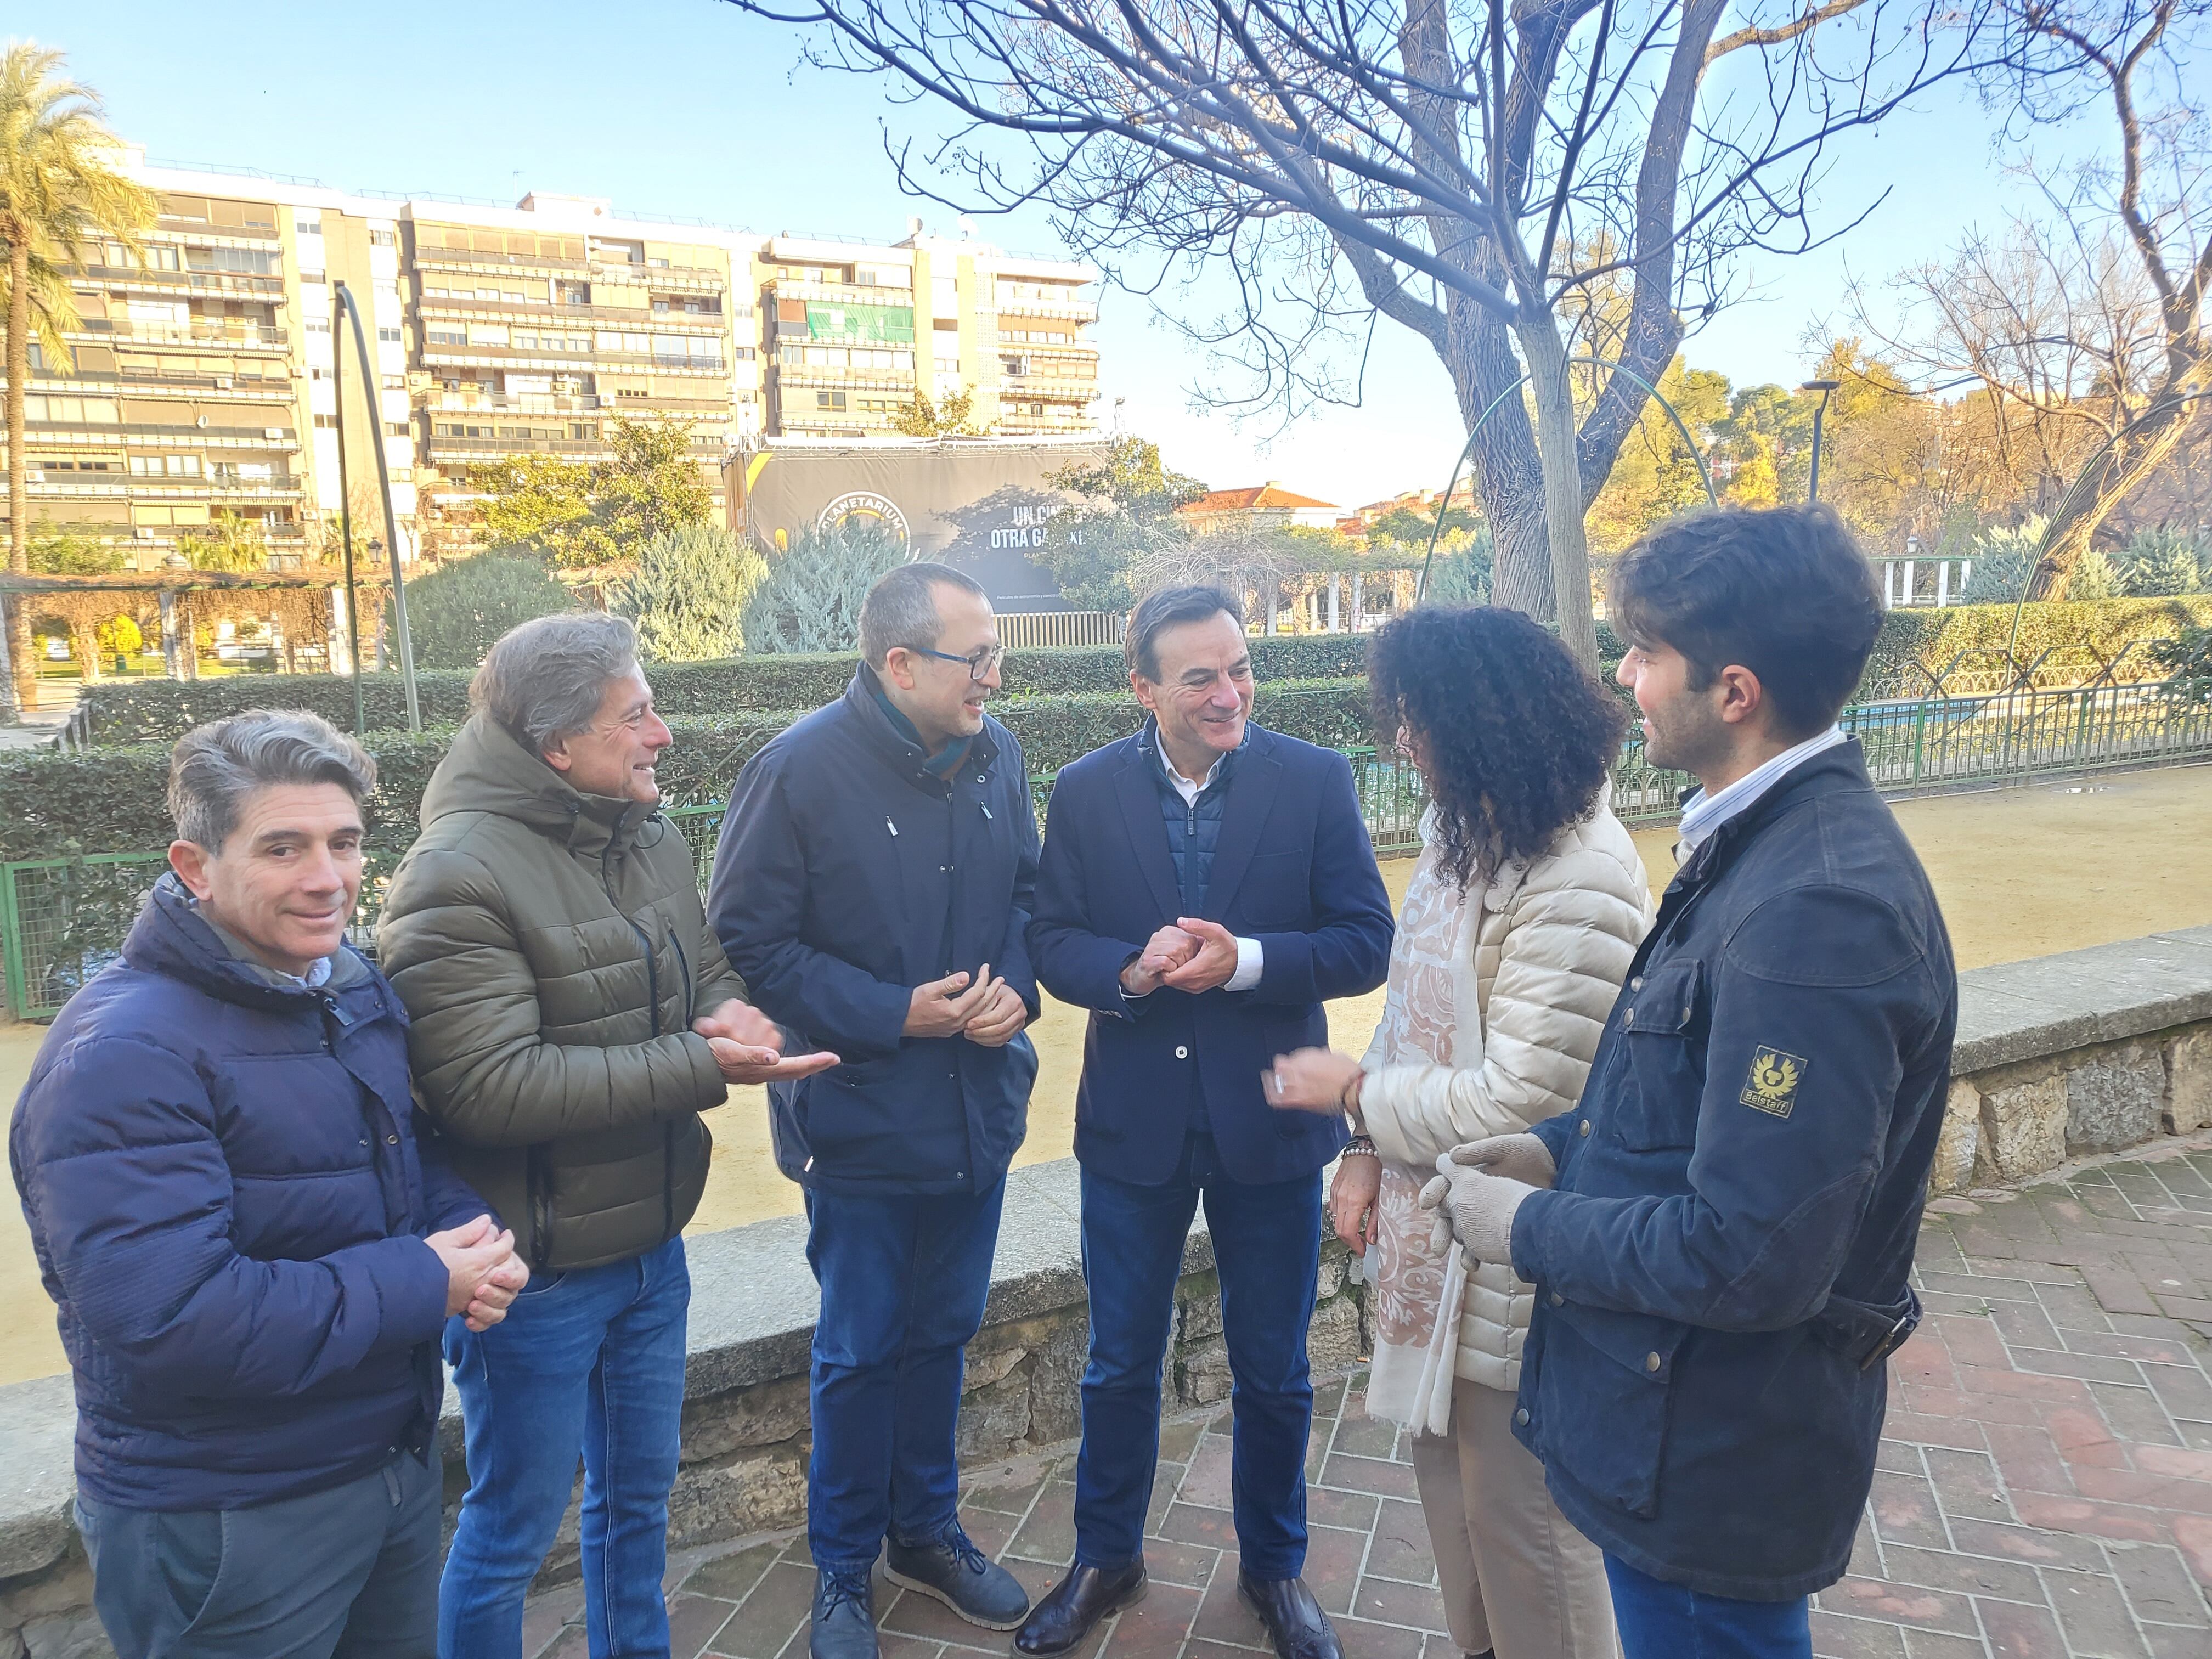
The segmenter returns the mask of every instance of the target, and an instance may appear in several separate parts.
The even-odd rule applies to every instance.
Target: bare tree
[[[1888,285],[1901,304],[1880,334],[1890,352],[1917,375],[1978,380],[1986,399],[1985,428],[2005,468],[2049,518],[2029,597],[2061,598],[2082,554],[2128,500],[2178,459],[2212,380],[2212,346],[2204,331],[2205,289],[2212,276],[2212,138],[2190,69],[2212,45],[2212,0],[1995,0],[2008,50],[1984,82],[2013,118],[2007,138],[2025,143],[2035,129],[2090,116],[2110,123],[2105,155],[2063,169],[2024,163],[2045,198],[2041,211],[2013,215],[1999,234],[1969,234],[1948,258],[1901,271]],[[1881,309],[1862,290],[1853,299],[1863,327]]]
[[[1444,364],[1468,427],[1495,406],[1474,453],[1479,491],[1498,534],[1497,599],[1559,623],[1579,657],[1595,660],[1583,514],[1688,328],[1729,297],[1731,257],[1750,247],[1796,252],[1820,239],[1808,210],[1830,143],[1948,75],[1979,67],[1981,1],[1751,0],[1740,27],[1718,32],[1729,0],[732,0],[763,16],[811,26],[814,62],[890,76],[905,95],[947,106],[962,125],[925,154],[896,149],[908,188],[975,211],[1048,204],[1066,240],[1139,292],[1218,267],[1234,295],[1224,316],[1182,325],[1253,378],[1229,404],[1294,415],[1316,399],[1356,400],[1346,364],[1379,318],[1414,331]],[[1569,374],[1569,330],[1583,289],[1625,275],[1629,294],[1618,363],[1578,410]]]

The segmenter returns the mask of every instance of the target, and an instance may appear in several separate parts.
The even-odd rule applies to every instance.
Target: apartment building
[[[987,243],[931,235],[912,219],[906,240],[892,246],[782,234],[766,240],[756,261],[769,434],[857,437],[887,434],[919,392],[938,403],[965,391],[972,395],[970,422],[1008,437],[1095,431],[1099,355],[1088,333],[1097,318],[1096,304],[1082,293],[1097,276],[1088,265],[1012,255]]]
[[[257,526],[282,565],[304,557],[314,527],[339,505],[331,284],[345,280],[367,313],[399,513],[414,516],[396,213],[312,186],[142,167],[161,207],[140,256],[111,244],[70,273],[81,325],[68,337],[70,362],[52,362],[35,343],[25,401],[29,497],[40,524],[129,545],[134,568],[156,568],[177,552],[179,541],[224,514]],[[347,459],[373,482],[373,453],[362,431]]]
[[[529,455],[606,460],[613,421],[627,416],[682,422],[719,513],[726,513],[722,460],[756,434],[862,437],[887,433],[916,393],[974,392],[973,420],[1006,436],[1094,430],[1098,372],[1088,266],[1012,256],[987,244],[925,234],[917,220],[896,246],[628,218],[603,198],[532,193],[514,206],[332,191],[312,180],[167,167],[132,157],[131,167],[161,203],[143,260],[117,245],[70,273],[82,319],[67,363],[48,363],[35,347],[26,410],[32,504],[40,525],[128,544],[141,569],[181,557],[179,542],[224,517],[253,521],[283,565],[323,546],[341,507],[332,291],[343,281],[363,310],[404,559],[470,543],[482,464]],[[382,534],[356,360],[347,340],[348,469],[359,536]]]

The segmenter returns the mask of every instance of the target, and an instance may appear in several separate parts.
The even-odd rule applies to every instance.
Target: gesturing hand
[[[732,1084],[761,1084],[796,1079],[840,1064],[838,1055],[823,1050],[787,1057],[781,1052],[784,1037],[781,1028],[754,1006],[732,998],[694,1022],[693,1030],[706,1037],[725,1080]]]
[[[1131,996],[1144,996],[1157,988],[1167,973],[1189,961],[1199,951],[1199,940],[1180,927],[1171,924],[1161,927],[1146,945],[1139,957],[1124,968],[1121,978],[1124,990]]]
[[[1176,926],[1197,941],[1197,950],[1187,961],[1160,975],[1162,984],[1194,994],[1225,984],[1236,973],[1239,951],[1236,938],[1219,924],[1202,918],[1178,917]]]
[[[1453,1164],[1540,1188],[1553,1187],[1556,1176],[1556,1164],[1544,1141],[1534,1133],[1522,1133],[1490,1137],[1453,1147],[1449,1155]]]
[[[1272,1072],[1263,1074],[1263,1093],[1269,1105],[1279,1109],[1300,1110],[1326,1115],[1337,1115],[1345,1112],[1346,1091],[1362,1071],[1358,1060],[1322,1048],[1308,1048],[1275,1057]]]
[[[963,970],[915,988],[910,997],[909,1010],[902,1031],[905,1036],[921,1037],[948,1036],[963,1032],[970,1021],[994,1000],[994,988],[1003,982],[991,979],[988,963],[984,963],[970,986],[971,976]]]
[[[1001,979],[994,981],[995,990],[991,1000],[970,1020],[963,1033],[968,1039],[982,1046],[994,1048],[1007,1044],[1028,1023],[1028,1009],[1020,995]]]

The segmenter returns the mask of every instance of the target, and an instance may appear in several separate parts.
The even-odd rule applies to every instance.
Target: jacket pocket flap
[[[1653,1382],[1664,1383],[1671,1377],[1677,1350],[1690,1332],[1688,1326],[1650,1315],[1592,1307],[1570,1301],[1554,1309],[1555,1316],[1572,1327],[1583,1341],[1632,1374]]]
[[[1680,1036],[1686,1033],[1693,1023],[1699,1000],[1704,962],[1698,957],[1676,960],[1641,976],[1641,984],[1632,990],[1631,1005],[1623,1021],[1630,1031],[1649,1034]]]

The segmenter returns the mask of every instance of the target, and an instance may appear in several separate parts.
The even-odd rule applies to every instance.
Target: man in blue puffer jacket
[[[253,711],[193,731],[175,746],[168,793],[179,837],[121,955],[69,1001],[44,1042],[11,1126],[10,1164],[76,1382],[77,1522],[94,1568],[95,1608],[119,1653],[135,1659],[434,1654],[441,1481],[434,1441],[442,1382],[436,1343],[449,1316],[495,1323],[527,1277],[506,1231],[413,1130],[404,1009],[380,973],[343,943],[362,880],[362,803],[374,784],[374,762],[313,714]]]

